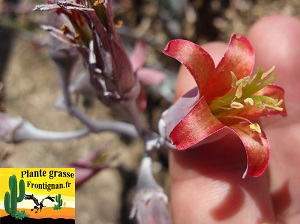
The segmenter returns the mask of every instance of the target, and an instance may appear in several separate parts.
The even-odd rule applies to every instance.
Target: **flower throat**
[[[276,77],[273,73],[275,67],[274,65],[271,69],[264,73],[262,67],[259,67],[256,75],[254,75],[252,79],[248,76],[238,80],[235,74],[231,70],[231,74],[232,80],[231,89],[224,95],[215,99],[209,103],[209,107],[213,115],[219,118],[225,117],[228,118],[238,119],[242,122],[245,121],[249,123],[249,126],[252,131],[261,132],[258,124],[254,124],[246,118],[239,116],[234,116],[234,110],[238,110],[248,106],[259,108],[266,108],[272,110],[282,111],[284,109],[279,106],[283,103],[283,99],[275,99],[269,96],[259,95],[259,91],[274,81]]]

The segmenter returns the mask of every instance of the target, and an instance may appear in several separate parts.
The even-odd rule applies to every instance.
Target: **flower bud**
[[[171,224],[172,222],[170,215],[167,209],[166,204],[168,200],[166,195],[164,194],[162,189],[155,181],[152,174],[151,167],[152,162],[150,157],[144,157],[141,164],[140,173],[138,179],[137,192],[134,198],[133,204],[134,203],[130,216],[130,218],[136,217],[137,221],[141,224],[160,223]]]

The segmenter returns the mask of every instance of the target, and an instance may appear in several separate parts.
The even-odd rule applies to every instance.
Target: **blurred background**
[[[300,0],[266,0],[262,1],[248,0],[146,0],[117,0],[113,2],[116,19],[123,20],[123,25],[118,31],[129,51],[137,40],[142,40],[148,44],[146,66],[163,71],[167,76],[165,82],[158,87],[146,89],[148,105],[144,115],[145,120],[153,130],[157,131],[157,122],[162,111],[166,109],[171,103],[176,75],[179,63],[161,53],[168,41],[178,38],[187,39],[199,44],[217,40],[228,42],[232,33],[246,34],[249,26],[264,16],[280,13],[300,17]],[[0,80],[3,84],[0,97],[1,103],[0,110],[14,116],[20,116],[28,120],[41,129],[57,131],[70,131],[80,128],[81,124],[65,112],[55,108],[54,104],[61,93],[56,69],[48,54],[47,43],[49,39],[48,33],[39,29],[40,25],[47,23],[47,12],[31,12],[36,4],[43,4],[45,1],[29,0],[1,0],[0,5]],[[65,142],[26,142],[18,144],[7,144],[0,141],[0,167],[61,167],[86,157],[97,150],[103,151],[104,155],[108,158],[116,157],[113,168],[102,170],[78,190],[76,196],[76,223],[100,224],[129,223],[135,223],[128,218],[135,190],[136,178],[140,160],[143,153],[143,142],[112,133],[101,133]],[[122,119],[108,109],[95,99],[88,99],[80,98],[83,111],[92,118],[105,120],[114,119]],[[167,152],[162,150],[154,155],[155,162],[153,167],[156,180],[165,190],[168,195],[170,184],[168,173]],[[269,35],[262,30],[260,35]]]

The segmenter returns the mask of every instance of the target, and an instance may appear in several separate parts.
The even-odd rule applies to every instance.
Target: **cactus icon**
[[[5,193],[4,199],[4,203],[5,211],[13,217],[15,217],[17,213],[17,203],[22,201],[24,199],[25,191],[25,184],[23,180],[20,180],[19,183],[19,196],[17,196],[17,179],[15,175],[13,175],[9,177],[9,183],[10,193],[8,192]]]
[[[55,204],[53,209],[56,210],[60,210],[62,208],[63,200],[61,198],[61,194],[59,194],[55,196],[55,199],[58,204]]]

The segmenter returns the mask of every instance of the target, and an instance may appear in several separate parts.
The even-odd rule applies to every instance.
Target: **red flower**
[[[268,141],[265,134],[260,128],[259,124],[253,122],[260,117],[279,114],[286,115],[286,110],[283,101],[284,90],[276,85],[269,85],[277,78],[273,73],[274,67],[264,73],[261,67],[258,69],[258,73],[250,78],[254,64],[254,52],[252,46],[245,37],[233,35],[225,55],[216,67],[210,55],[199,46],[188,41],[182,40],[176,40],[170,41],[164,51],[164,53],[176,59],[186,67],[194,78],[198,87],[190,91],[179,99],[162,117],[162,121],[165,127],[163,131],[177,150],[184,150],[208,142],[225,135],[229,131],[236,133],[244,145],[248,159],[247,168],[244,175],[258,176],[262,174],[268,164],[270,149]]]

